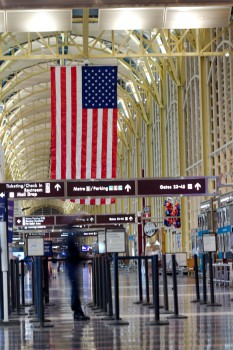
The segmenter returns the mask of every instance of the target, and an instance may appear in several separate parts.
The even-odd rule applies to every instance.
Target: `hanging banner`
[[[14,209],[14,201],[10,200],[8,200],[8,243],[12,243],[13,241],[13,225]]]
[[[6,220],[6,200],[5,193],[1,193],[0,198],[0,220],[1,222],[5,222]]]

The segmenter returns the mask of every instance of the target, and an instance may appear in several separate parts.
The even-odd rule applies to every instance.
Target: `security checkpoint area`
[[[193,274],[188,274],[187,253],[166,253],[161,250],[161,254],[129,254],[126,230],[127,225],[142,224],[134,213],[124,214],[106,214],[52,215],[16,216],[13,221],[18,235],[24,237],[25,246],[23,251],[27,259],[19,255],[16,259],[11,256],[8,270],[2,254],[2,274],[7,273],[10,280],[9,297],[9,309],[1,305],[2,322],[0,326],[5,348],[33,349],[36,343],[40,348],[64,348],[73,349],[98,348],[105,349],[150,348],[167,349],[175,344],[182,348],[204,348],[224,341],[214,331],[220,320],[227,325],[232,292],[230,281],[219,281],[217,275],[220,268],[222,276],[229,275],[230,265],[228,271],[221,268],[227,264],[214,261],[218,250],[218,237],[211,225],[216,223],[212,211],[214,200],[201,203],[202,209],[201,216],[198,220],[199,227],[204,228],[202,235],[202,251],[196,251],[193,257]],[[49,268],[53,260],[55,244],[53,238],[62,236],[64,255],[66,235],[70,234],[76,236],[85,256],[92,247],[94,254],[88,257],[90,265],[84,260],[80,276],[82,295],[85,311],[91,318],[85,322],[74,322],[69,307],[70,290],[65,270],[65,256],[56,254],[56,262],[60,267],[55,276],[51,277]],[[34,194],[38,197],[48,195],[65,197],[68,190],[73,197],[73,188],[85,191],[90,182],[79,187],[78,181],[67,186],[66,182],[49,182],[51,183],[17,184],[2,184],[8,200]],[[120,191],[118,195],[133,196],[151,195],[147,187],[139,189],[137,180],[116,181],[115,194]],[[155,235],[158,229],[152,222],[148,208],[146,208],[145,234],[141,237],[142,247],[147,245],[146,241]],[[172,188],[166,185],[166,179],[144,179],[153,183],[162,182],[162,186],[152,189],[153,196],[166,188],[172,196]],[[96,182],[91,181],[93,191],[106,191],[107,186],[113,187],[113,181]],[[209,316],[212,320],[209,339],[204,336],[206,321]],[[202,196],[207,192],[209,178],[202,181]],[[198,329],[194,328],[195,321],[205,314],[203,325],[199,324]],[[184,187],[179,187],[174,184],[175,191],[185,191]],[[189,328],[189,335],[187,339],[182,331]],[[192,191],[200,191],[196,187],[192,186]],[[185,179],[191,184],[195,179]],[[200,248],[200,233],[197,240]],[[0,225],[3,230],[5,221]],[[172,336],[166,337],[167,331]]]
[[[76,2],[72,0],[45,1],[11,0],[0,3],[0,279],[0,350],[63,349],[75,350],[230,349],[233,343],[233,192],[233,107],[232,102],[233,88],[232,3],[228,0],[219,3],[215,0],[192,1],[180,0],[160,1],[104,0]]]

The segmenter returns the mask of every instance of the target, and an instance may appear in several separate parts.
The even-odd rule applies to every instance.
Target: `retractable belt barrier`
[[[197,256],[195,253],[194,258],[195,282],[196,288],[196,299],[190,302],[200,302],[200,305],[213,306],[223,306],[220,304],[215,302],[214,285],[214,276],[212,258],[212,254],[213,253],[209,252],[207,253],[203,253],[202,258],[202,264],[203,294],[203,298],[201,301],[200,297],[199,286],[198,265],[197,260]],[[209,276],[210,296],[210,302],[207,302],[207,258],[208,256]]]
[[[10,281],[10,288],[9,299],[10,311],[12,318],[16,312],[17,317],[18,316],[28,315],[29,314],[30,322],[35,323],[39,323],[39,327],[53,327],[53,325],[46,325],[46,322],[51,322],[45,319],[45,307],[52,305],[53,304],[49,304],[49,283],[48,262],[48,258],[44,257],[33,257],[30,262],[32,266],[31,273],[31,278],[27,284],[27,288],[31,288],[31,294],[32,296],[30,304],[25,303],[25,295],[28,290],[25,293],[25,272],[24,265],[26,260],[10,259],[10,269],[9,273]],[[27,313],[22,313],[21,309],[27,306],[31,306]]]
[[[30,321],[34,323],[34,328],[54,327],[52,326],[54,325],[50,324],[46,323],[51,321],[45,319],[44,304],[44,290],[43,285],[44,287],[43,272],[42,257],[38,256],[33,258],[34,263],[33,266],[33,286],[34,296],[34,305],[35,319],[34,319]]]
[[[161,305],[159,305],[159,270],[158,257],[157,255],[151,256],[120,256],[116,253],[114,253],[112,258],[105,256],[94,257],[92,265],[93,283],[92,289],[93,301],[89,305],[98,316],[107,316],[101,319],[106,320],[110,320],[109,324],[116,325],[125,325],[129,324],[128,322],[123,320],[120,316],[119,287],[118,271],[119,267],[119,261],[124,260],[133,260],[137,261],[138,267],[138,292],[139,300],[133,303],[145,306],[146,305],[154,309],[154,320],[149,323],[149,325],[164,325],[168,324],[168,320],[160,320],[160,311]],[[169,311],[167,282],[166,259],[165,253],[162,257],[162,266],[164,297],[164,310],[161,314],[175,314],[168,318],[175,319],[186,318],[186,316],[179,315],[178,300],[177,283],[176,274],[177,276],[175,255],[172,255],[173,296],[174,298],[174,311]],[[149,285],[148,262],[149,258],[152,263],[152,280],[153,306],[150,302]],[[145,302],[143,302],[142,269],[142,263],[143,259],[145,263],[145,284],[146,288]],[[112,272],[114,284],[114,314],[113,316],[111,279],[110,262],[114,268]]]
[[[25,305],[24,304],[25,299],[24,280],[24,270],[22,270],[22,262],[17,259],[10,259],[10,292],[9,297],[10,313],[12,317],[16,313],[17,316],[19,316],[27,315],[28,314],[21,311]],[[21,267],[21,274],[20,272],[20,268],[18,267]],[[20,285],[20,280],[21,282],[21,288]]]

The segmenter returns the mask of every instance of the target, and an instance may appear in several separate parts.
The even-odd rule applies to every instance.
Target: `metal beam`
[[[166,6],[188,6],[219,5],[219,0],[157,0],[156,2],[152,0],[143,0],[139,1],[131,0],[88,0],[90,1],[83,0],[79,0],[77,5],[77,0],[57,0],[55,3],[54,0],[46,0],[46,2],[43,1],[43,6],[41,0],[34,0],[33,2],[30,0],[8,0],[6,1],[1,1],[1,9],[5,10],[10,9],[36,9],[45,8],[49,9],[62,8],[60,9],[68,8],[72,8],[76,9],[78,4],[78,8],[92,8],[99,9],[97,8],[125,7],[129,7]],[[232,5],[232,0],[221,0],[221,5]]]

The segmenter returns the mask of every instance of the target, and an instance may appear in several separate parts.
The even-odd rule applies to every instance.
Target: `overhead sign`
[[[80,225],[91,224],[95,223],[95,217],[94,215],[90,215],[86,214],[82,216],[78,215],[60,215],[56,216],[56,225]]]
[[[21,199],[28,198],[32,199],[33,198],[58,197],[64,197],[65,195],[65,183],[61,181],[57,181],[53,182],[35,182],[3,183],[0,184],[0,190],[3,192],[7,192],[9,198],[17,198]]]
[[[135,188],[135,180],[115,180],[105,180],[83,181],[67,181],[67,197],[105,197],[124,196],[128,197],[136,195]]]
[[[53,229],[54,226],[42,226],[44,225],[38,226],[34,226],[30,225],[32,226],[22,226],[17,228],[18,231],[25,231],[29,230],[30,231],[35,230],[39,231],[38,230],[42,231],[43,230],[48,230]]]
[[[215,195],[218,193],[208,193],[208,177],[180,177],[181,178],[157,178],[129,179],[119,180],[121,179],[87,180],[69,180],[45,182],[24,182],[0,183],[0,198],[4,198],[6,192],[8,197],[9,198],[15,199],[36,198],[75,198],[116,197],[132,197],[175,196],[184,195],[188,196],[197,195]],[[219,182],[217,175],[216,177],[209,177],[213,180],[214,179]]]
[[[135,223],[135,214],[110,214],[106,215],[102,214],[104,215],[96,215],[96,223],[99,224],[118,224],[131,223]]]
[[[55,223],[54,216],[25,216],[21,217],[15,217],[15,225],[18,226],[39,226],[37,227],[48,225],[54,225]]]
[[[206,188],[207,186],[205,177],[198,178],[168,178],[146,179],[138,179],[138,196],[160,196],[189,195],[202,195],[206,193]]]
[[[118,224],[135,223],[135,214],[108,214],[92,215],[90,214],[80,215],[66,215],[44,216],[20,216],[15,217],[14,222],[15,226],[17,226],[21,229],[24,228],[25,230],[32,229],[45,229],[54,226],[54,227],[65,226],[76,226],[81,225],[79,226],[98,224]]]

